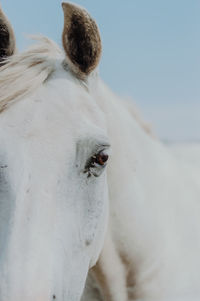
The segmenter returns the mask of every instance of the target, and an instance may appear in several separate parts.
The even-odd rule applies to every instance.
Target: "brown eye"
[[[104,153],[104,151],[102,151],[100,152],[94,156],[93,157],[93,163],[95,163],[102,166],[105,165],[105,164],[108,160],[109,157],[108,154]]]
[[[91,157],[90,158],[87,162],[84,170],[85,171],[83,172],[88,174],[88,179],[92,175],[96,177],[100,176],[102,172],[104,167],[105,167],[107,162],[109,158],[109,155],[104,151],[106,150],[103,150],[99,152]]]

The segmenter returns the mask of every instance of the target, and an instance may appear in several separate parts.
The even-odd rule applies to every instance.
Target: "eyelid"
[[[108,144],[103,143],[105,144],[97,144],[95,149],[93,151],[92,155],[104,150],[109,150],[111,146],[109,145],[111,144],[106,143]]]

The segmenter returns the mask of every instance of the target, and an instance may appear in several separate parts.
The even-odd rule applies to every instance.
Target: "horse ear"
[[[2,64],[4,59],[14,54],[15,50],[16,50],[15,37],[12,27],[10,23],[0,7],[0,64]]]
[[[91,73],[97,66],[99,62],[101,55],[101,50],[102,50],[100,34],[97,26],[95,22],[88,13],[87,11],[75,5],[68,3],[62,3],[64,14],[64,26],[62,38],[63,42],[63,46],[67,57],[67,62],[72,71],[76,74],[76,76],[83,79]]]

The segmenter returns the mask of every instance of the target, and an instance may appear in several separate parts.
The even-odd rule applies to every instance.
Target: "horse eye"
[[[88,179],[92,175],[96,177],[100,176],[103,170],[103,167],[105,167],[107,162],[109,158],[109,155],[104,151],[106,150],[103,150],[99,152],[91,157],[90,158],[87,162],[85,168],[83,172],[88,174]]]
[[[104,166],[108,160],[109,158],[108,153],[107,155],[104,151],[100,151],[99,153],[93,156],[91,161],[92,165],[97,164],[101,166]]]

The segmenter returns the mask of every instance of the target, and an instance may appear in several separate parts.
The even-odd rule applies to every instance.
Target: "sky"
[[[144,119],[152,125],[154,130],[160,138],[171,141],[200,141],[200,10],[200,0],[194,0],[110,0],[76,0],[75,2],[88,10],[96,21],[100,29],[103,45],[103,53],[100,65],[100,74],[103,79],[117,94],[133,100],[136,104]],[[26,48],[28,44],[27,34],[43,34],[54,40],[62,47],[61,40],[63,25],[63,15],[60,0],[0,0],[3,8],[14,27],[17,39],[17,46],[20,51]]]

